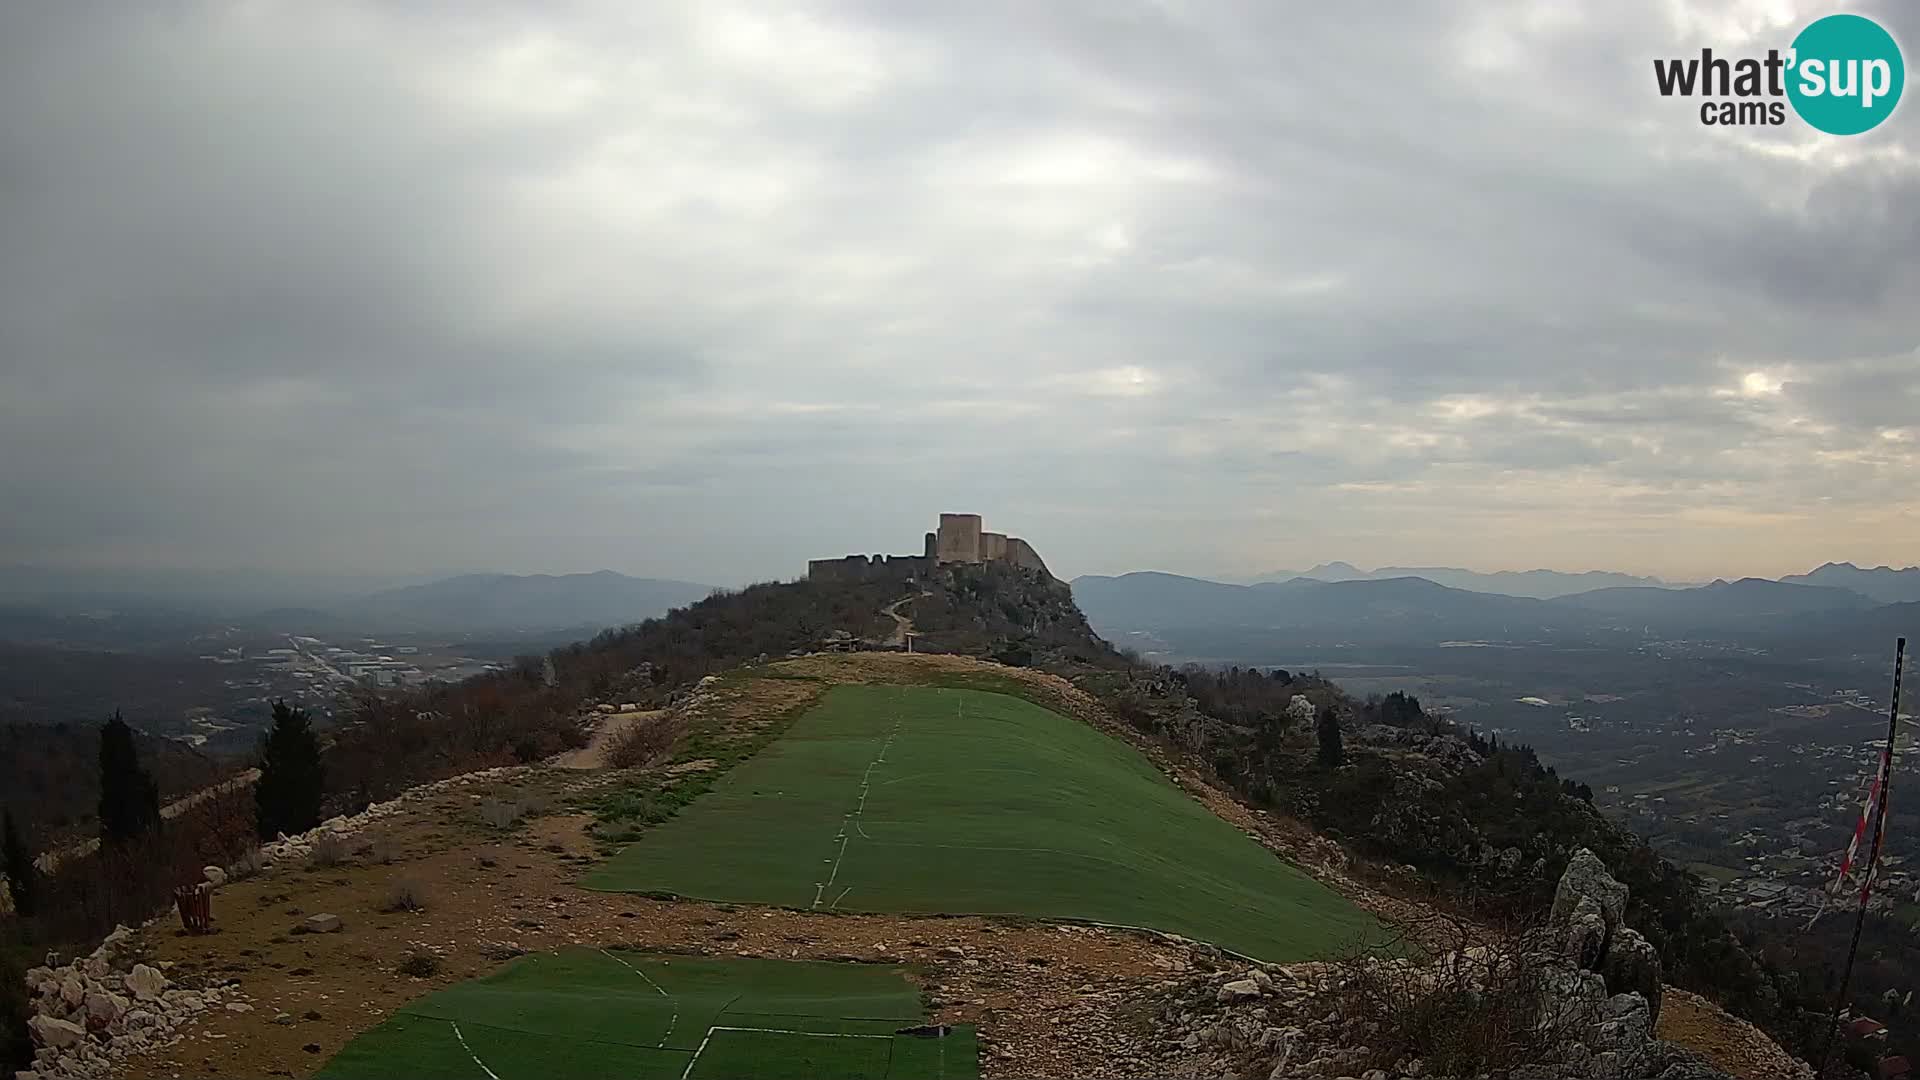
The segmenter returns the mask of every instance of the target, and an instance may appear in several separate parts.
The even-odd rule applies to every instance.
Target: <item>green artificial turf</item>
[[[569,1076],[617,1076],[634,1080],[712,1080],[723,1077],[844,1077],[856,1080],[968,1080],[977,1076],[977,1044],[971,1028],[955,1028],[939,1039],[898,1033],[923,1024],[921,1000],[897,967],[754,959],[654,955],[632,952],[573,949],[521,958],[491,976],[454,986],[413,1003],[345,1047],[319,1074],[322,1080],[366,1080],[395,1077],[485,1080],[487,1070],[504,1080]]]
[[[1379,933],[1371,917],[1264,849],[1173,786],[1136,750],[1093,729],[1013,696],[950,688],[840,685],[761,754],[733,768],[711,791],[588,875],[587,887],[838,911],[1019,915],[1095,921],[1182,933],[1272,962],[1323,955]]]

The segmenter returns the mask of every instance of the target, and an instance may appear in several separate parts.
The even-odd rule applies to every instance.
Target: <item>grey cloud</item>
[[[793,573],[808,554],[912,546],[934,510],[969,507],[1038,542],[1059,570],[1260,569],[1340,557],[1373,562],[1601,565],[1686,576],[1787,570],[1830,557],[1885,561],[1920,537],[1920,505],[1891,484],[1920,447],[1880,433],[1914,424],[1920,125],[1910,101],[1878,132],[1842,143],[1804,129],[1714,132],[1652,89],[1651,58],[1782,43],[1805,18],[1722,41],[1746,16],[1720,4],[1419,4],[1312,10],[1256,3],[865,3],[781,9],[722,3],[641,5],[19,6],[0,12],[0,491],[9,512],[0,560],[396,572],[452,567],[621,570],[726,582]],[[1788,527],[1769,548],[1754,523],[1819,499],[1825,526]],[[1848,544],[1892,500],[1885,555]],[[1920,48],[1911,7],[1886,2],[1871,11]],[[1600,538],[1644,535],[1664,513],[1667,542],[1606,551]],[[1424,535],[1391,526],[1413,513],[1449,524]]]

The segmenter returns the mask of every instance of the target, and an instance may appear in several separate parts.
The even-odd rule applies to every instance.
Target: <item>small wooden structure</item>
[[[210,932],[212,919],[211,910],[212,885],[205,881],[178,887],[173,891],[184,930],[193,934],[204,934]]]

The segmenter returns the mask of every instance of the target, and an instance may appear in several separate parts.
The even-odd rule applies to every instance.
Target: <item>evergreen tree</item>
[[[1318,759],[1323,766],[1336,767],[1344,763],[1344,750],[1342,736],[1337,716],[1331,705],[1321,707],[1316,724],[1316,732],[1319,744]]]
[[[261,774],[255,786],[258,836],[267,840],[279,833],[298,834],[319,824],[324,786],[324,773],[318,740],[306,711],[277,700],[273,706],[273,724],[262,743]]]
[[[134,839],[159,823],[160,817],[157,785],[149,773],[140,765],[133,731],[117,711],[102,728],[99,755],[100,777],[99,823],[101,838],[109,844]]]
[[[0,812],[0,869],[4,870],[15,913],[23,917],[35,914],[35,878],[37,873],[31,853],[22,839],[11,810]]]

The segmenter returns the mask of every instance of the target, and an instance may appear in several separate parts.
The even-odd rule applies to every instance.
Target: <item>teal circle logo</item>
[[[1904,88],[1904,62],[1898,45],[1891,35],[1873,20],[1853,14],[1835,14],[1818,19],[1803,29],[1793,41],[1788,96],[1798,115],[1817,130],[1836,135],[1860,134],[1877,126],[1895,110]]]

